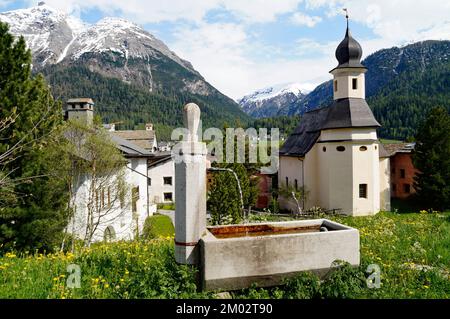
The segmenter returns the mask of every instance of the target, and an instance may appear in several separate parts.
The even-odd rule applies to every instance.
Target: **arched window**
[[[367,147],[366,146],[362,146],[358,149],[361,151],[367,151]]]
[[[345,147],[343,146],[339,146],[336,148],[338,152],[344,152],[345,151]]]
[[[105,229],[104,234],[104,241],[107,242],[111,242],[115,240],[116,238],[116,234],[114,229],[113,226],[109,226]]]

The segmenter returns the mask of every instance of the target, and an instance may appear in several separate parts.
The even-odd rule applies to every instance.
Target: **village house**
[[[148,159],[149,192],[150,200],[154,203],[158,204],[165,203],[173,203],[175,200],[175,167],[170,151],[164,152],[157,152],[154,157]]]
[[[347,25],[345,37],[336,50],[338,66],[329,72],[333,75],[333,102],[327,107],[317,109],[304,114],[298,126],[286,141],[280,151],[279,187],[292,187],[305,190],[305,197],[298,199],[304,210],[317,206],[327,210],[336,210],[351,216],[375,215],[381,210],[390,210],[389,158],[380,153],[380,144],[377,137],[377,128],[380,127],[365,99],[365,79],[366,67],[361,64],[362,50],[360,45],[352,36]],[[281,207],[292,211],[296,210],[295,200],[289,198],[280,198]]]
[[[148,124],[146,130],[136,131],[116,131],[114,125],[109,125],[107,129],[112,141],[121,152],[126,160],[124,164],[124,179],[128,189],[123,199],[114,200],[117,196],[111,186],[97,191],[94,205],[98,207],[98,215],[102,217],[96,226],[92,241],[113,240],[131,240],[141,233],[146,218],[156,212],[156,205],[149,200],[149,183],[147,167],[149,158],[153,157],[157,146],[155,133]],[[86,233],[90,182],[89,178],[82,177],[76,186],[75,197],[76,210],[68,228],[69,232],[80,238],[84,238]],[[76,120],[87,125],[92,125],[94,108],[94,102],[90,99],[70,99],[67,103],[65,110],[65,119],[70,120]],[[114,184],[115,176],[111,176],[111,184]]]
[[[391,198],[400,199],[406,199],[417,192],[414,188],[414,178],[418,172],[413,163],[412,156],[415,147],[415,143],[397,143],[393,144],[385,144],[384,147],[385,148],[390,160],[390,172],[391,194]]]

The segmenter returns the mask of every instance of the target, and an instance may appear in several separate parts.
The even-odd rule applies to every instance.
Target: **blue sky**
[[[342,10],[345,6],[350,12],[352,33],[361,43],[366,55],[380,49],[427,39],[450,39],[450,1],[444,0],[273,0],[85,0],[46,0],[48,5],[78,17],[82,20],[91,24],[106,16],[115,16],[125,18],[142,26],[166,43],[175,53],[191,62],[194,66],[210,83],[232,98],[238,98],[257,89],[276,84],[297,82],[310,89],[331,77],[327,72],[335,66],[334,49],[343,37],[345,30],[345,18]],[[34,6],[38,2],[25,0],[20,1],[0,0],[0,10],[5,11]]]

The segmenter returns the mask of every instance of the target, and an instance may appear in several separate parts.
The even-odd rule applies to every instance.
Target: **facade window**
[[[298,181],[299,180],[295,179],[295,190],[298,191]]]
[[[358,149],[363,152],[366,151],[367,151],[367,147],[366,146],[362,146]]]
[[[359,198],[367,198],[367,184],[359,184]]]
[[[396,171],[395,168],[392,168],[391,170],[391,174],[395,176]]]
[[[396,184],[392,184],[392,191],[395,192],[397,191]]]
[[[404,193],[409,194],[411,193],[411,189],[410,184],[404,184]]]
[[[285,178],[286,182],[286,187],[289,187],[289,178],[287,177]]]
[[[323,152],[326,152],[327,149],[324,145],[323,150]]]
[[[336,148],[338,152],[344,152],[345,151],[345,147],[343,146],[339,146]]]
[[[405,169],[400,169],[400,176],[401,178],[405,178],[406,176],[406,174]]]
[[[353,78],[352,81],[352,86],[353,90],[357,90],[358,88],[358,82],[357,78]]]
[[[152,182],[152,180],[149,176],[148,181],[148,186],[151,186]]]
[[[168,202],[172,202],[173,200],[173,196],[171,192],[166,192],[168,193],[164,193],[164,201]]]
[[[139,198],[139,187],[133,187],[132,190],[132,212],[137,212],[137,201]]]
[[[338,83],[336,79],[334,82],[334,91],[337,92],[338,90]]]
[[[172,177],[163,177],[164,185],[172,185]]]

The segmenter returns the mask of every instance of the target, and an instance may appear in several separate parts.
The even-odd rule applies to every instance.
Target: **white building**
[[[149,187],[149,192],[150,202],[158,204],[163,203],[171,203],[175,201],[175,181],[174,177],[175,173],[175,166],[172,158],[170,152],[161,152],[155,154],[155,157],[149,159],[148,167]]]
[[[73,217],[68,226],[68,231],[83,240],[86,236],[86,228],[93,223],[88,223],[88,205],[96,205],[93,216],[95,228],[91,242],[106,240],[130,240],[142,233],[142,229],[146,218],[156,212],[156,206],[149,201],[149,186],[147,174],[147,167],[148,159],[154,156],[153,151],[153,144],[156,148],[156,140],[154,132],[142,134],[133,134],[128,131],[120,135],[121,131],[109,130],[108,133],[111,139],[122,153],[126,160],[123,171],[111,176],[108,180],[104,182],[105,187],[97,188],[95,192],[90,192],[91,186],[91,181],[83,175],[75,188],[75,205],[76,209]],[[69,119],[75,119],[85,121],[87,125],[92,124],[92,114],[83,114],[82,110],[92,113],[94,103],[89,99],[73,99],[68,102],[65,116]],[[130,135],[133,137],[147,135],[153,138],[147,142],[139,140],[143,145],[150,145],[148,150],[125,138]],[[123,173],[127,191],[122,196],[117,194],[115,185],[118,180],[118,176]],[[86,103],[89,102],[87,106],[73,107],[70,103]]]
[[[346,214],[354,216],[373,215],[382,210],[390,210],[389,161],[380,150],[381,145],[378,140],[376,130],[380,125],[376,120],[365,99],[365,74],[367,70],[361,63],[362,50],[360,44],[351,36],[348,26],[345,37],[336,50],[336,55],[339,65],[330,72],[333,76],[334,101],[327,107],[305,113],[299,125],[286,141],[280,151],[279,187],[290,185],[298,189],[303,187],[307,194],[302,201],[305,210],[318,205],[327,210],[339,210]],[[295,210],[295,203],[289,199],[280,199],[283,208]]]

